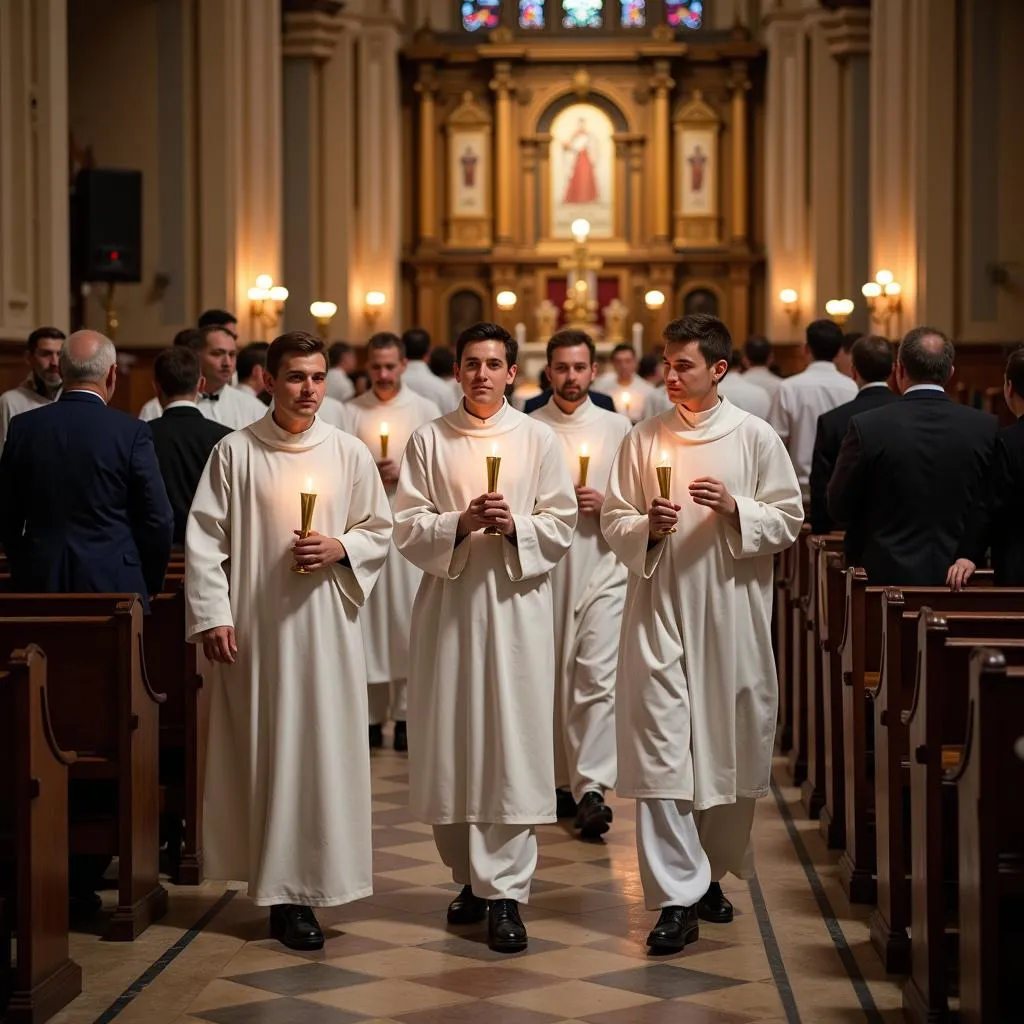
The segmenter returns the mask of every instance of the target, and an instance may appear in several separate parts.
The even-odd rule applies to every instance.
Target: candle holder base
[[[483,528],[482,535],[490,537],[502,537],[503,535],[497,527],[491,526]]]
[[[315,571],[299,564],[293,564],[290,568],[292,572],[300,574],[311,574]]]

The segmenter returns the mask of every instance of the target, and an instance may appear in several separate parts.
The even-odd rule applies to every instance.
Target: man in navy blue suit
[[[13,418],[0,461],[0,538],[10,563],[12,589],[18,592],[139,593],[148,611],[148,596],[160,592],[171,548],[173,515],[156,458],[151,430],[145,422],[107,407],[116,383],[116,351],[111,341],[95,331],[79,331],[65,340],[59,358],[64,387],[59,401]]]
[[[551,399],[552,393],[551,388],[543,390],[540,394],[528,399],[524,406],[524,413],[529,414],[545,405]],[[594,405],[609,411],[615,411],[613,399],[604,393],[590,391],[589,396]]]

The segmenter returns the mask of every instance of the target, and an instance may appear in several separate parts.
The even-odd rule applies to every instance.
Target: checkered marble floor
[[[437,857],[429,828],[413,820],[407,808],[408,773],[405,757],[385,749],[373,761],[375,893],[369,899],[317,913],[328,937],[323,951],[295,954],[267,937],[267,914],[239,892],[157,977],[143,984],[135,998],[113,1002],[144,970],[131,967],[157,958],[124,945],[120,959],[91,936],[76,937],[73,953],[83,964],[88,992],[55,1019],[60,1024],[83,1022],[225,1024],[386,1024],[661,1024],[737,1024],[752,1021],[900,1020],[898,986],[886,978],[868,946],[866,912],[848,907],[834,878],[835,856],[822,848],[814,824],[801,819],[795,789],[782,791],[852,953],[871,1004],[867,1006],[849,976],[776,802],[770,796],[759,804],[755,833],[759,879],[753,888],[730,877],[723,884],[736,909],[736,920],[726,927],[700,923],[701,939],[676,956],[649,957],[643,940],[657,917],[644,909],[635,851],[632,803],[611,798],[616,820],[604,841],[581,842],[564,823],[539,829],[540,858],[529,905],[522,910],[530,937],[529,950],[512,956],[493,953],[486,946],[486,925],[452,928],[445,923],[445,908],[457,889]],[[224,887],[209,883],[198,889],[171,888],[171,915],[131,947],[180,944],[199,914],[224,897]]]

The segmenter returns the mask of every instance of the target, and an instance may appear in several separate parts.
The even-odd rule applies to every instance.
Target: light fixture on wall
[[[259,322],[267,329],[272,329],[276,326],[284,309],[289,294],[288,289],[280,285],[274,285],[272,277],[268,274],[261,274],[256,279],[255,286],[248,289],[248,297],[250,304],[250,315],[252,319]]]
[[[854,308],[854,302],[849,299],[830,299],[825,304],[825,312],[835,323],[841,326],[846,323]]]
[[[649,289],[644,296],[644,303],[647,309],[651,311],[656,311],[662,309],[665,303],[665,293],[658,289]]]
[[[497,293],[495,301],[498,309],[504,312],[508,312],[515,308],[518,298],[515,292],[507,289],[503,289]]]
[[[337,305],[330,301],[315,301],[310,304],[309,311],[311,315],[317,322],[317,330],[322,340],[327,341],[329,334],[330,324],[337,311]]]
[[[884,269],[877,271],[874,281],[865,283],[861,289],[869,308],[872,320],[883,325],[887,331],[890,320],[901,310],[901,285],[895,280],[891,271]]]
[[[375,326],[386,303],[387,298],[384,292],[377,290],[366,291],[364,302],[364,315],[372,330]]]
[[[778,297],[784,312],[788,317],[793,325],[797,323],[799,316],[799,296],[796,290],[791,288],[784,288],[779,293]]]

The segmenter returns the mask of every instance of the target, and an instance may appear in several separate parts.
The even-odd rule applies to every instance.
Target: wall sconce
[[[268,329],[274,328],[278,322],[289,294],[288,289],[279,285],[274,285],[272,277],[267,274],[261,274],[256,279],[255,287],[250,287],[247,294],[250,304],[250,315],[254,320],[258,320]]]
[[[874,321],[885,325],[886,331],[892,317],[901,310],[901,285],[895,281],[891,271],[884,269],[877,271],[875,281],[865,283],[862,287],[862,293],[867,301],[871,316]]]
[[[792,324],[795,326],[799,317],[799,297],[797,291],[791,288],[784,288],[779,293],[779,300],[782,305],[784,313],[788,316]]]
[[[576,242],[582,244],[587,238],[591,229],[590,222],[584,218],[577,218],[570,224],[570,230]]]
[[[515,308],[518,300],[515,292],[510,290],[500,290],[496,296],[496,303],[499,309],[504,312],[508,312]]]
[[[310,304],[309,311],[317,323],[317,331],[323,341],[328,341],[330,324],[337,311],[337,306],[334,302],[326,301],[315,301]]]
[[[655,311],[659,310],[664,306],[665,300],[665,296],[663,292],[657,289],[651,289],[646,292],[644,296],[644,302],[647,309],[651,311]]]
[[[854,308],[854,302],[849,299],[832,299],[825,302],[825,312],[835,323],[841,326],[847,321]]]
[[[371,290],[366,293],[364,314],[366,319],[372,330],[380,316],[382,310],[386,302],[386,296],[384,292],[375,290]]]

